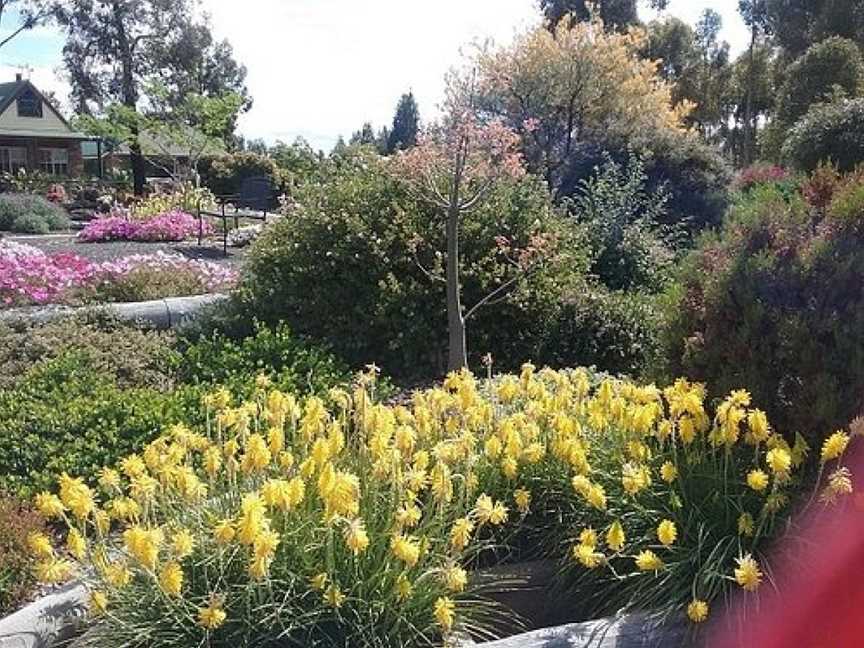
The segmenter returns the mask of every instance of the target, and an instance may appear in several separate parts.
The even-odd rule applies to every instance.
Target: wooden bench
[[[216,196],[216,208],[209,210],[199,208],[198,213],[199,222],[198,245],[203,245],[204,216],[221,219],[222,223],[223,253],[227,255],[227,244],[229,232],[229,220],[234,219],[234,228],[238,228],[241,218],[261,221],[266,223],[268,216],[276,215],[275,207],[277,198],[271,180],[266,177],[249,177],[242,182],[239,193]]]

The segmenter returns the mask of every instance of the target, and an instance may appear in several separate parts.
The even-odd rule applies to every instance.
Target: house
[[[74,130],[59,112],[30,81],[18,74],[14,82],[0,83],[0,172],[37,171],[61,177],[82,175],[84,168],[81,144],[92,138]]]

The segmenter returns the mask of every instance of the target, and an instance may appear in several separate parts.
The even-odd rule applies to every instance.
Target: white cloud
[[[256,105],[241,121],[241,128],[248,137],[291,140],[300,133],[322,148],[330,148],[340,133],[347,136],[367,120],[379,127],[391,121],[394,108],[400,94],[412,88],[420,105],[421,115],[430,116],[441,99],[444,73],[459,60],[460,49],[475,39],[509,40],[516,28],[538,22],[539,16],[533,0],[437,0],[431,3],[406,0],[247,0],[248,11],[239,10],[237,0],[205,0],[205,7],[211,13],[216,34],[229,38],[239,59],[249,68],[248,84]]]
[[[460,51],[475,40],[493,39],[507,42],[515,31],[540,22],[540,13],[534,0],[334,0],[202,0],[204,9],[211,14],[216,37],[230,40],[237,58],[249,68],[247,83],[256,104],[240,121],[240,130],[246,137],[291,141],[300,134],[316,146],[329,150],[340,134],[347,136],[368,120],[378,127],[389,124],[398,96],[412,88],[420,105],[421,116],[432,117],[442,95],[444,73],[460,61]],[[60,74],[62,37],[49,27],[17,38],[3,53],[0,80],[12,80],[20,65],[32,63],[31,78],[38,87],[56,92],[67,110],[68,85]],[[743,50],[748,42],[748,33],[737,13],[737,0],[671,0],[668,12],[693,24],[706,7],[720,12],[725,22],[722,37],[731,43],[734,54]],[[643,19],[650,19],[657,13],[642,11]]]

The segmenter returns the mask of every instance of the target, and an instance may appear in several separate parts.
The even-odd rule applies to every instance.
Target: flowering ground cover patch
[[[173,210],[142,219],[131,218],[126,215],[113,214],[92,220],[78,233],[78,239],[85,242],[99,242],[125,240],[149,242],[166,241],[181,241],[199,235],[199,220],[191,214],[178,210]],[[200,223],[201,234],[208,235],[212,233],[212,227],[208,222]]]
[[[154,298],[200,294],[228,289],[236,281],[236,271],[212,262],[185,258],[181,255],[161,252],[148,255],[133,255],[112,261],[94,262],[72,253],[46,254],[34,247],[9,241],[0,241],[0,305],[9,306],[56,303],[69,304],[114,301],[132,301]]]
[[[616,608],[644,609],[646,601],[669,615],[687,616],[696,629],[736,590],[750,597],[771,578],[766,548],[787,527],[790,500],[813,486],[805,478],[809,449],[800,437],[792,445],[775,431],[744,390],[734,392],[711,412],[702,386],[680,380],[665,390],[616,379],[598,379],[586,370],[536,371],[529,363],[519,375],[481,381],[466,371],[449,375],[441,387],[416,392],[407,404],[389,406],[376,402],[374,368],[352,386],[301,399],[259,381],[250,399],[237,403],[226,389],[217,389],[201,399],[207,424],[197,430],[180,423],[169,428],[142,451],[87,477],[61,476],[58,494],[45,491],[35,498],[39,511],[69,527],[63,551],[36,537],[40,579],[51,582],[77,574],[90,583],[92,621],[88,646],[273,645],[432,646],[462,630],[482,637],[501,627],[500,611],[485,601],[469,576],[471,568],[507,558],[506,548],[544,536],[541,552],[564,566],[563,581],[580,585],[581,596],[604,594]],[[815,459],[825,504],[851,493],[850,474],[841,464],[851,439],[845,431],[830,436]]]

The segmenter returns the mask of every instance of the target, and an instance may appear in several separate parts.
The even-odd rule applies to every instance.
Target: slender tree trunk
[[[127,107],[137,111],[138,93],[133,72],[134,66],[132,46],[127,33],[124,18],[125,7],[119,1],[115,0],[112,5],[114,23],[120,54],[122,69],[122,84],[123,104]],[[145,160],[141,149],[139,129],[137,123],[131,127],[132,139],[129,146],[130,152],[130,159],[133,176],[134,193],[139,196],[144,194],[146,175]]]
[[[448,371],[457,371],[467,366],[467,349],[465,320],[462,312],[460,279],[459,274],[459,212],[458,203],[452,200],[447,215],[447,254],[446,277],[449,350],[448,355]]]
[[[752,110],[753,96],[754,74],[756,35],[756,27],[755,22],[751,27],[751,37],[749,49],[748,72],[747,93],[746,97],[744,123],[745,130],[744,145],[744,155],[743,160],[745,164],[751,163],[753,158],[753,153],[755,149],[755,138],[756,126]]]

